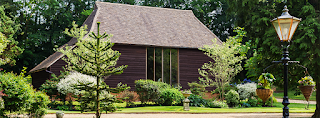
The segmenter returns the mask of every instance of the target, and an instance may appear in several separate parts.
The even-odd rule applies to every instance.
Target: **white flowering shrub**
[[[79,83],[88,84],[89,86],[93,86],[96,85],[97,82],[96,77],[91,76],[79,73],[80,72],[71,72],[70,74],[63,79],[61,79],[59,83],[57,85],[57,90],[61,93],[67,95],[65,94],[72,93],[76,95],[78,95],[82,92],[78,89],[76,89],[77,86],[81,84]]]
[[[252,82],[250,83],[239,84],[235,87],[237,87],[239,95],[240,95],[240,99],[243,100],[247,98],[249,98],[255,95],[255,94],[257,87],[256,83]]]

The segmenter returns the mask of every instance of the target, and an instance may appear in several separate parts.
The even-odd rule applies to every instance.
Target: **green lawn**
[[[300,95],[296,96],[294,95],[295,91],[288,91],[288,95],[289,99],[306,100],[305,99],[302,93]],[[278,93],[273,93],[274,97],[279,98],[283,98],[284,93],[282,92]],[[316,99],[316,92],[314,91],[310,97],[309,101],[310,100],[315,101]]]
[[[123,104],[120,104],[119,108],[118,109],[115,113],[163,113],[163,112],[170,113],[170,112],[175,113],[252,113],[256,112],[269,113],[282,113],[282,109],[283,105],[280,103],[276,103],[273,105],[277,107],[260,107],[240,108],[210,108],[194,107],[190,107],[190,111],[184,111],[182,106],[151,106],[143,107],[127,108],[123,108]],[[293,103],[289,105],[290,111],[290,113],[313,113],[315,110],[316,106],[314,105],[309,105],[310,109],[308,110],[305,109],[305,104],[301,104]],[[65,111],[65,113],[81,113],[78,111]],[[48,110],[48,113],[54,113],[58,111],[59,110]],[[88,113],[95,113],[93,112],[85,112]]]

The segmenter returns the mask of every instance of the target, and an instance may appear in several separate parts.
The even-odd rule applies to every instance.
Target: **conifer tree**
[[[115,44],[111,43],[110,39],[112,35],[104,33],[105,34],[100,35],[100,29],[99,31],[100,22],[97,23],[97,35],[93,32],[90,33],[88,38],[84,38],[86,31],[86,27],[77,28],[77,26],[74,21],[73,26],[74,26],[70,31],[66,29],[65,33],[72,37],[79,39],[75,46],[67,46],[65,50],[63,48],[58,50],[67,56],[67,58],[63,58],[68,64],[67,69],[71,71],[76,71],[84,74],[93,76],[97,78],[97,85],[93,86],[82,85],[78,88],[90,92],[96,92],[92,94],[95,97],[89,96],[91,97],[85,99],[84,103],[85,102],[95,101],[96,113],[96,118],[100,118],[101,112],[100,106],[101,102],[109,104],[116,101],[107,97],[103,97],[99,94],[103,94],[103,92],[119,92],[129,88],[124,85],[118,84],[118,88],[111,88],[104,84],[100,85],[100,81],[103,81],[103,78],[112,75],[121,74],[126,67],[127,69],[127,65],[122,65],[118,67],[115,67],[118,59],[121,54],[117,51],[112,50],[111,47]],[[105,110],[108,111],[107,107]]]

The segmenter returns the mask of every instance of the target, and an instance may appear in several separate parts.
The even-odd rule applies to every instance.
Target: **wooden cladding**
[[[43,70],[42,71],[38,71],[38,72],[31,73],[32,79],[32,84],[34,88],[39,88],[46,80],[50,78],[51,74],[52,73],[47,72],[49,71]]]
[[[212,59],[203,54],[203,52],[196,49],[177,49],[163,48],[159,48],[160,56],[162,58],[156,59],[155,57],[156,55],[153,47],[147,48],[143,46],[125,45],[116,44],[111,48],[114,50],[118,50],[121,54],[116,66],[123,65],[128,65],[128,67],[124,70],[122,74],[118,75],[113,75],[107,78],[105,78],[105,82],[111,87],[116,87],[119,82],[126,84],[131,87],[131,90],[135,90],[135,86],[134,81],[141,79],[155,79],[156,73],[152,68],[150,69],[147,65],[148,60],[160,60],[160,71],[159,75],[163,77],[160,78],[171,78],[162,80],[162,81],[172,85],[179,83],[183,88],[181,89],[189,89],[188,82],[199,81],[198,78],[199,77],[198,70],[202,65]],[[34,87],[38,88],[45,80],[50,78],[52,72],[58,76],[60,75],[60,72],[67,63],[60,59],[45,70],[38,72],[32,74]],[[155,67],[159,65],[154,62],[148,65]],[[148,53],[152,53],[153,57],[148,58]],[[163,60],[171,60],[170,63]],[[148,76],[147,73],[152,73]],[[212,91],[212,88],[207,89]],[[151,48],[153,50],[147,50]]]
[[[63,67],[66,67],[64,66],[68,64],[66,62],[61,59],[63,58],[61,58],[49,67],[49,71],[50,71],[56,75],[59,76],[61,74],[60,71],[63,71]],[[66,57],[65,55],[64,57]]]
[[[212,59],[203,54],[203,52],[198,50],[199,49],[179,49],[179,61],[180,67],[179,65],[180,79],[180,83],[182,87],[182,89],[189,89],[188,82],[190,83],[194,81],[199,81],[198,77],[200,77],[198,70],[203,64],[208,62],[208,61]],[[212,90],[212,88],[207,88],[208,91],[208,89]]]
[[[128,67],[124,70],[122,74],[118,75],[113,75],[108,78],[105,79],[106,84],[110,86],[111,87],[116,87],[119,82],[121,82],[124,84],[126,84],[131,87],[131,90],[135,90],[135,86],[134,81],[137,80],[142,79],[146,79],[146,73],[145,75],[146,70],[144,69],[146,69],[145,65],[146,51],[145,47],[128,45],[115,45],[111,48],[114,50],[117,50],[122,54],[117,62],[117,66],[122,65],[128,65]]]

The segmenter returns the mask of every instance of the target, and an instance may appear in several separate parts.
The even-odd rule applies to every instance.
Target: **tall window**
[[[165,48],[152,47],[148,47],[147,50],[147,79],[150,79],[155,81],[159,81],[167,83],[171,85],[177,86],[178,84],[178,51],[177,49]]]

